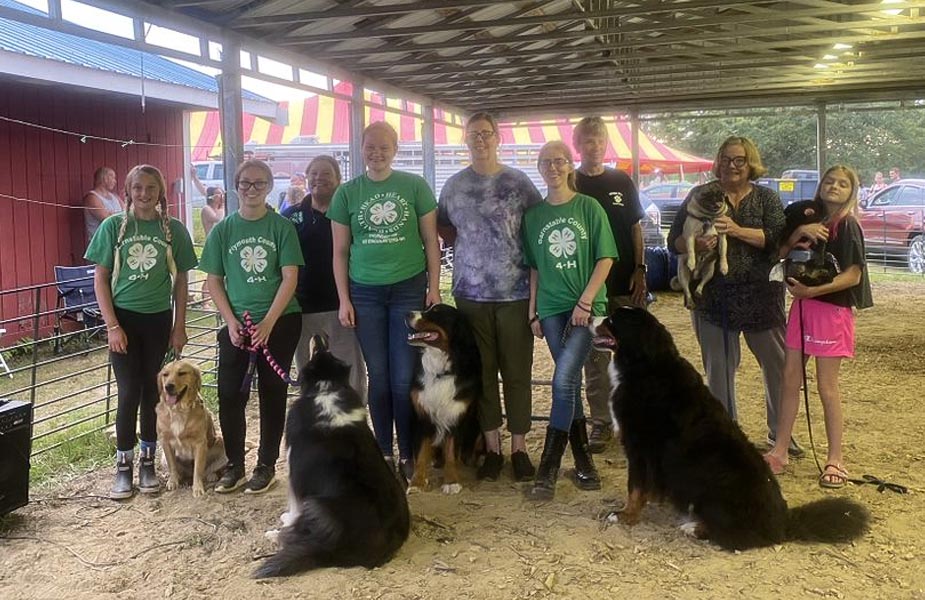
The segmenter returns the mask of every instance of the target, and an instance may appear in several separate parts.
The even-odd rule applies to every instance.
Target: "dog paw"
[[[295,520],[295,518],[290,511],[286,511],[280,515],[280,521],[283,527],[287,527],[291,525]]]
[[[442,493],[448,495],[452,495],[460,493],[462,490],[461,484],[455,483],[450,484],[442,484],[441,489]]]
[[[686,535],[692,537],[696,537],[696,533],[698,524],[696,521],[686,521],[680,525],[679,529]]]
[[[410,496],[414,494],[422,493],[424,490],[424,488],[420,486],[415,484],[410,484],[406,490],[406,495]]]
[[[608,523],[617,523],[620,521],[619,517],[620,511],[610,511],[605,515],[604,520]]]
[[[192,489],[192,494],[194,498],[198,498],[204,496],[206,493],[204,486],[201,482],[194,482]]]
[[[726,262],[721,262],[719,267],[721,274],[726,275],[728,274],[729,268],[728,263]]]
[[[619,523],[626,526],[633,526],[639,522],[639,514],[627,512],[625,509],[610,511],[605,517],[605,521],[609,523]]]
[[[167,491],[172,491],[178,489],[179,485],[179,480],[174,477],[169,477],[166,486]]]
[[[265,531],[265,538],[274,543],[278,543],[278,537],[280,532],[278,529],[276,529]]]

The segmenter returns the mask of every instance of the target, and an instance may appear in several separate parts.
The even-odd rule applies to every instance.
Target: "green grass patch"
[[[105,425],[104,417],[100,417],[43,438],[34,443],[34,451],[60,443],[61,445],[31,458],[30,485],[33,490],[56,486],[86,472],[113,462],[114,448],[108,438],[106,431],[107,427],[101,430],[93,431]],[[73,413],[70,418],[79,418],[81,413]],[[92,406],[90,410],[98,412],[99,408]]]

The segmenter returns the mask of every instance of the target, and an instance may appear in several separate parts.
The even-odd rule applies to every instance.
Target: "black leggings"
[[[136,443],[136,423],[139,419],[139,406],[141,439],[146,442],[157,442],[155,406],[158,400],[157,377],[168,347],[173,320],[172,311],[144,314],[115,307],[116,317],[127,338],[127,354],[110,352],[109,356],[118,387],[118,401],[116,417],[117,446],[120,451],[132,450]]]
[[[249,352],[233,345],[226,325],[218,333],[219,354],[218,377],[219,419],[229,462],[237,466],[243,465],[246,430],[245,407],[249,397],[249,390],[242,392],[241,387],[248,368]],[[288,386],[269,365],[261,352],[257,359],[257,368],[260,426],[260,439],[258,455],[258,463],[272,467],[278,458],[284,429]],[[271,354],[285,372],[289,371],[301,331],[301,313],[290,313],[280,317],[272,330],[267,346]]]

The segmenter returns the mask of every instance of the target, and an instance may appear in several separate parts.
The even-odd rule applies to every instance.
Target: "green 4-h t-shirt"
[[[525,213],[522,231],[526,263],[538,271],[537,314],[541,318],[573,310],[587,285],[597,261],[603,258],[617,258],[618,254],[612,231],[605,211],[595,199],[578,193],[569,201],[558,206],[545,202],[532,207]],[[592,313],[597,316],[606,315],[607,304],[605,286],[601,285],[592,305]]]
[[[150,314],[171,310],[172,282],[166,259],[168,244],[161,219],[141,220],[130,217],[119,250],[119,268],[112,286],[112,298],[114,306],[139,313]],[[85,253],[84,258],[113,272],[117,237],[125,215],[117,214],[105,219],[93,236]],[[170,224],[172,255],[178,272],[188,271],[196,266],[197,261],[189,234],[181,222],[171,217]]]
[[[368,285],[389,285],[411,278],[424,270],[426,263],[418,218],[436,209],[436,201],[433,193],[424,179],[416,175],[394,170],[388,178],[381,182],[373,181],[364,174],[337,188],[327,215],[330,220],[350,227],[352,236],[349,264],[349,275],[352,281]]]
[[[304,261],[295,229],[291,222],[274,211],[268,211],[266,215],[255,221],[246,220],[236,211],[214,226],[207,239],[200,260],[200,269],[209,274],[224,277],[227,295],[236,318],[243,320],[244,311],[249,311],[255,324],[265,317],[282,282],[282,266],[302,266]],[[293,294],[282,314],[300,312],[300,307]]]

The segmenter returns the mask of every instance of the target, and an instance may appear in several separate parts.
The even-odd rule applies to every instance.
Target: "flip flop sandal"
[[[787,465],[783,463],[775,456],[770,453],[763,454],[764,461],[766,462],[770,469],[773,475],[777,476],[782,475],[785,471]]]
[[[830,463],[825,465],[823,472],[819,477],[819,485],[824,488],[833,489],[838,489],[844,487],[848,481],[848,473],[843,467]]]

